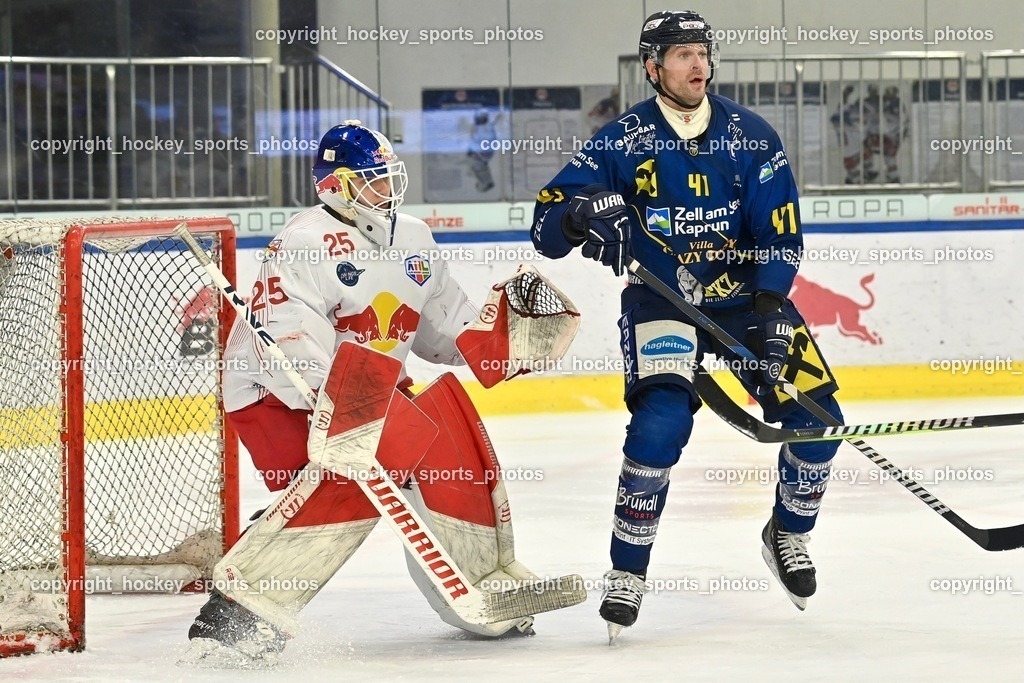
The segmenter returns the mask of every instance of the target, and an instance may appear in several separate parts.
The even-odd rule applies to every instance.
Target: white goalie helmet
[[[315,189],[320,200],[329,207],[351,221],[374,244],[391,247],[398,207],[402,204],[408,185],[408,178],[404,163],[399,160],[389,140],[381,133],[362,126],[358,120],[347,120],[344,124],[331,128],[322,138],[312,170]]]

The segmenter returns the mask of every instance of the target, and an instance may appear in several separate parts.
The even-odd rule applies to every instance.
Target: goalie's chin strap
[[[345,223],[354,227],[354,223],[349,219],[345,217],[340,213],[331,207],[326,204],[321,204],[321,208],[327,213],[334,218],[339,221]]]

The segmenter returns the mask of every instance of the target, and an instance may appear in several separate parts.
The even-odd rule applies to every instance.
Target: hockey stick
[[[990,415],[944,418],[886,423],[878,423],[812,428],[789,429],[773,427],[747,412],[727,395],[704,368],[697,367],[694,385],[701,397],[713,411],[734,428],[760,443],[799,442],[848,439],[861,436],[882,436],[941,431],[952,431],[993,427],[1024,425],[1024,413],[1011,413]]]
[[[387,524],[402,542],[408,553],[431,582],[437,593],[456,614],[469,623],[488,624],[519,619],[581,603],[587,598],[580,575],[568,575],[552,581],[525,581],[514,589],[498,592],[485,592],[478,590],[458,567],[456,563],[404,495],[374,458],[365,464],[371,473],[371,477],[356,477],[356,483]],[[220,270],[190,233],[185,223],[181,223],[173,231],[185,244],[209,275],[214,283],[240,316],[246,321],[255,336],[312,408],[316,405],[316,394],[296,370],[272,337],[252,313]],[[321,482],[325,480],[316,464],[309,463],[304,481]],[[282,507],[285,500],[280,500],[267,515]],[[286,494],[298,489],[290,485]]]
[[[969,524],[912,478],[863,441],[849,437],[845,437],[855,448],[888,473],[903,486],[982,548],[989,551],[1000,551],[1024,547],[1024,524],[1010,527],[979,529]],[[682,311],[690,320],[712,336],[743,361],[757,363],[759,359],[712,320],[633,258],[627,255],[625,264],[628,270]],[[791,383],[780,377],[777,387],[827,425],[833,427],[844,426],[814,401],[802,393]]]

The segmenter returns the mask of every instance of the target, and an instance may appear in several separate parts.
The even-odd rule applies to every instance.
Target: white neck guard
[[[707,130],[710,121],[711,109],[709,100],[706,95],[695,110],[685,112],[672,108],[666,104],[662,97],[658,96],[656,100],[660,110],[669,124],[681,139],[690,140]]]

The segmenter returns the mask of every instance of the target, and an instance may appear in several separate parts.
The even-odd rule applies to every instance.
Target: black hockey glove
[[[765,291],[759,291],[755,294],[753,311],[747,316],[747,324],[746,347],[763,361],[761,368],[757,371],[746,373],[746,379],[757,386],[759,395],[768,393],[776,383],[788,358],[789,348],[793,338],[793,325],[781,308],[784,301],[777,293]]]
[[[628,208],[621,194],[608,191],[601,185],[591,185],[581,189],[570,201],[570,205],[563,218],[562,230],[567,240],[575,246],[582,245],[581,251],[584,257],[591,258],[611,267],[618,277],[626,271],[624,262],[630,233],[630,219],[627,212]]]

